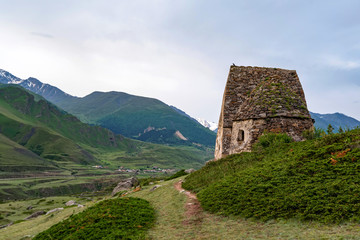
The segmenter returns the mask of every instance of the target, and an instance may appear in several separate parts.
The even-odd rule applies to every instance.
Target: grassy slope
[[[179,179],[174,180],[155,183],[163,185],[154,191],[150,191],[153,185],[144,187],[142,191],[133,193],[127,196],[135,197],[139,197],[149,201],[156,212],[156,219],[155,226],[149,232],[150,238],[167,240],[174,239],[264,239],[268,240],[283,239],[326,239],[330,240],[341,239],[360,239],[360,234],[357,223],[350,223],[339,225],[327,225],[314,222],[301,222],[293,220],[271,221],[265,223],[229,217],[224,217],[207,213],[203,213],[198,224],[188,225],[182,223],[185,219],[185,209],[186,197],[175,190],[173,186]],[[68,208],[60,212],[54,213],[53,216],[41,216],[33,220],[19,223],[5,229],[0,229],[0,239],[12,240],[16,240],[28,235],[34,235],[45,230],[51,226],[77,212],[85,210],[77,208]],[[24,209],[27,205],[25,202],[19,209]],[[87,203],[86,207],[93,205],[93,203]]]
[[[30,94],[18,87],[10,86],[0,89],[0,125],[2,133],[12,140],[38,153],[41,157],[53,160],[60,164],[67,160],[78,163],[95,163],[96,159],[100,159],[111,167],[115,168],[120,165],[127,166],[135,166],[158,165],[162,167],[200,167],[202,163],[211,158],[212,151],[206,148],[184,147],[179,148],[145,143],[125,138],[99,126],[90,126],[81,122],[73,116],[63,112],[53,105],[43,100],[36,102]]]
[[[294,143],[285,143],[289,140],[282,135],[268,135],[260,139],[258,146],[252,153],[245,153],[230,156],[216,162],[209,163],[199,171],[192,174],[188,177],[184,186],[188,189],[198,192],[198,196],[204,208],[212,212],[216,212],[228,215],[239,215],[243,217],[261,219],[265,220],[283,218],[295,218],[303,220],[314,220],[326,222],[358,221],[360,217],[360,206],[357,199],[360,194],[358,172],[360,168],[360,128],[341,134],[334,134],[318,139]]]
[[[166,128],[172,130],[179,130],[190,142],[194,142],[213,147],[215,140],[216,134],[200,125],[200,124],[189,118],[180,114],[170,107],[162,102],[156,99],[141,97],[118,92],[109,92],[105,93],[99,92],[95,92],[85,97],[80,99],[73,98],[57,103],[60,107],[77,116],[83,121],[91,123],[97,123],[115,132],[125,136],[135,138],[149,126],[157,128]]]
[[[15,172],[20,171],[24,168],[34,171],[58,170],[58,168],[24,147],[12,141],[8,138],[1,134],[0,135],[0,171],[5,172]]]
[[[123,137],[119,136],[116,136],[110,131],[97,126],[90,126],[81,122],[75,117],[59,109],[54,105],[41,99],[37,101],[33,95],[25,91],[21,88],[13,86],[8,86],[10,87],[0,89],[0,93],[4,96],[1,99],[3,108],[0,110],[12,113],[11,117],[17,116],[20,119],[26,119],[25,123],[46,127],[50,130],[54,130],[64,136],[77,142],[92,146],[101,147],[114,147],[126,149],[126,146],[121,145],[125,141]]]
[[[25,239],[31,239],[25,236],[33,236],[47,229],[53,225],[67,218],[73,214],[79,213],[87,208],[81,208],[73,207],[71,208],[66,208],[62,210],[49,215],[43,215],[37,218],[30,220],[18,223],[4,229],[0,229],[0,240],[16,240]],[[45,201],[50,201],[54,199],[56,203],[43,207],[39,206],[38,209],[42,210],[46,210],[50,207],[55,208],[60,207],[64,207],[63,200],[64,202],[75,198],[63,197],[58,198],[50,198]],[[27,207],[29,203],[36,203],[40,200],[38,199],[33,202],[27,201],[14,205],[16,211],[21,211]],[[95,202],[85,202],[86,207],[92,206]],[[10,203],[6,203],[7,207]],[[4,206],[0,205],[1,209]],[[83,201],[79,203],[84,203]],[[13,210],[10,208],[11,212]],[[58,202],[61,201],[61,204]]]
[[[173,188],[173,184],[180,179],[176,179],[170,181],[155,183],[163,186],[154,191],[150,191],[151,185],[142,191],[131,194],[130,196],[143,198],[149,201],[155,209],[157,214],[157,220],[154,227],[150,230],[149,235],[154,239],[271,239],[329,239],[360,239],[357,223],[351,223],[340,225],[328,225],[312,222],[300,222],[295,220],[271,221],[266,223],[253,221],[230,217],[224,217],[207,213],[203,213],[200,220],[197,224],[188,225],[183,223],[184,219],[186,198],[184,194],[180,194]]]
[[[0,205],[0,214],[3,219],[0,219],[0,225],[8,224],[10,222],[15,222],[24,219],[29,216],[33,213],[39,211],[44,211],[46,212],[52,209],[57,208],[65,207],[65,203],[70,200],[73,200],[82,205],[86,205],[90,202],[84,198],[75,197],[67,196],[58,196],[56,197],[52,197],[37,199],[33,199],[25,201],[21,201],[2,203]],[[26,209],[30,206],[32,206],[32,209]]]

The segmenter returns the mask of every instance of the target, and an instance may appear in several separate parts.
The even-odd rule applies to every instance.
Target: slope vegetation
[[[183,187],[198,193],[198,197],[204,209],[210,212],[226,215],[238,215],[242,217],[259,219],[263,220],[296,218],[302,220],[313,220],[324,222],[360,221],[360,205],[358,199],[360,193],[358,172],[360,168],[360,128],[340,134],[332,134],[324,137],[302,142],[294,142],[286,135],[269,134],[262,137],[251,153],[244,153],[236,155],[231,155],[218,161],[209,163],[200,170],[187,177]]]

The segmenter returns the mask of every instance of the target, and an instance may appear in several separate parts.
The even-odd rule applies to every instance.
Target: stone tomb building
[[[273,68],[249,67],[238,66],[232,65],[230,71],[224,93],[216,140],[215,155],[216,160],[231,154],[250,151],[252,146],[261,135],[266,131],[271,132],[286,133],[296,141],[303,140],[302,133],[306,130],[313,129],[313,121],[308,111],[304,94],[300,81],[295,70],[289,70]]]

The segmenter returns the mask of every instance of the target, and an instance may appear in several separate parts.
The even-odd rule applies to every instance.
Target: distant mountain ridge
[[[334,129],[335,132],[337,132],[341,126],[343,130],[350,129],[352,129],[358,126],[360,126],[360,121],[356,120],[358,119],[353,118],[341,113],[323,114],[316,113],[310,112],[311,117],[315,120],[315,127],[320,128],[326,130],[329,124],[331,124]]]
[[[55,104],[66,99],[72,99],[77,98],[64,92],[58,88],[48,84],[43,83],[37,79],[32,77],[31,77],[27,79],[21,79],[4,70],[0,69],[0,83],[5,84],[14,84],[18,85],[35,93],[42,96],[49,101]]]
[[[116,133],[132,138],[150,142],[166,144],[177,144],[184,145],[199,144],[210,147],[214,147],[216,134],[204,127],[195,120],[182,111],[174,107],[169,106],[159,100],[151,98],[136,96],[121,92],[94,92],[82,98],[72,96],[55,87],[48,84],[44,84],[35,78],[21,79],[3,70],[0,70],[0,83],[7,84],[16,84],[42,96],[49,101],[55,104],[66,111],[76,116],[83,122],[98,125],[107,128]],[[150,128],[153,130],[145,133],[144,131]],[[161,134],[156,130],[161,128]],[[183,135],[183,138],[178,137]]]

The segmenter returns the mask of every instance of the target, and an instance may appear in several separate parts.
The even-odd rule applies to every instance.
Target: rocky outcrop
[[[38,217],[38,216],[46,214],[45,213],[45,211],[41,210],[42,211],[38,211],[25,218],[24,220],[27,220]]]
[[[123,180],[119,182],[117,186],[113,189],[112,193],[112,197],[113,196],[119,192],[126,190],[127,190],[138,185],[139,183],[138,179],[134,177],[132,177]]]
[[[162,186],[163,185],[157,185],[153,186],[150,190],[151,191],[153,191]]]
[[[64,210],[64,208],[57,208],[50,210],[45,214],[48,215],[55,212]]]
[[[76,204],[77,203],[73,200],[69,200],[69,201],[65,203],[65,206],[72,206]]]

